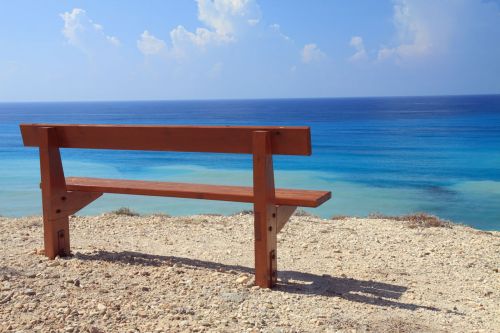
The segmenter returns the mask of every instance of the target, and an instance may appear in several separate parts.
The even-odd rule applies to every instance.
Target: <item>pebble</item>
[[[252,279],[248,276],[242,276],[236,279],[236,283],[243,284],[245,284],[251,280]]]
[[[278,255],[278,286],[274,291],[253,286],[253,217],[245,215],[234,217],[199,216],[176,218],[156,218],[103,215],[96,217],[78,217],[70,218],[74,257],[49,260],[42,256],[16,248],[30,248],[42,241],[42,227],[30,227],[30,233],[24,241],[25,226],[38,217],[15,219],[16,230],[12,230],[13,220],[0,217],[0,236],[8,230],[14,237],[1,240],[6,251],[0,258],[0,331],[25,332],[39,331],[100,333],[107,332],[305,332],[388,332],[398,330],[406,332],[420,331],[493,332],[498,326],[497,270],[499,261],[500,233],[473,233],[470,228],[458,226],[451,228],[407,228],[402,223],[388,220],[352,219],[348,218],[334,222],[308,217],[295,217],[279,235]]]
[[[24,292],[25,295],[32,296],[36,295],[36,292],[32,289],[26,289]]]
[[[57,260],[53,260],[51,261],[46,265],[49,267],[56,267],[61,265],[61,263]]]
[[[234,292],[224,292],[220,294],[220,297],[225,300],[230,302],[239,303],[243,302],[247,297],[248,296],[246,293]]]
[[[89,330],[89,333],[104,333],[104,330],[101,329],[95,326],[91,326]]]

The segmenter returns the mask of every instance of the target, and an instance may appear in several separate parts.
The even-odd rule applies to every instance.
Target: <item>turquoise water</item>
[[[276,182],[278,186],[331,190],[334,198],[319,208],[309,211],[320,216],[345,215],[365,216],[370,213],[399,214],[423,211],[483,229],[500,229],[500,96],[459,96],[445,97],[265,100],[82,103],[28,103],[0,104],[0,215],[13,216],[41,214],[38,156],[36,149],[23,147],[18,126],[22,122],[67,123],[258,125],[309,125],[312,131],[313,155],[308,157],[275,156]],[[242,155],[156,152],[86,150],[66,150],[62,151],[66,175],[251,185],[251,157]],[[85,209],[81,214],[94,214],[126,206],[141,212],[163,212],[175,215],[199,213],[219,213],[228,214],[251,207],[245,204],[183,199],[107,195]]]

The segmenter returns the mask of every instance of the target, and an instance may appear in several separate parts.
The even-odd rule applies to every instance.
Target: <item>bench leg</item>
[[[277,281],[277,231],[275,214],[270,211],[266,212],[258,211],[256,209],[254,218],[255,228],[255,284],[260,287],[269,288],[273,287]]]
[[[255,260],[255,284],[260,287],[269,288],[273,287],[276,283],[277,279],[277,219],[276,208],[274,204],[275,194],[273,168],[270,133],[265,131],[256,131],[253,135],[254,193],[254,208]]]
[[[49,127],[43,127],[39,129],[40,131],[40,164],[44,230],[44,239],[45,255],[53,260],[57,255],[62,256],[70,255],[69,221],[68,216],[63,210],[63,203],[66,199],[66,188],[64,174],[59,149],[57,143],[56,129]]]
[[[95,200],[103,194],[101,193],[71,192],[66,191],[66,186],[64,173],[60,154],[56,129],[52,127],[40,127],[40,164],[44,230],[44,239],[45,255],[53,260],[56,256],[69,256],[70,254],[69,216],[73,214]]]
[[[57,219],[52,220],[44,216],[44,243],[45,255],[51,259],[53,259],[57,256],[66,256],[70,255],[69,221],[69,217],[64,217]]]

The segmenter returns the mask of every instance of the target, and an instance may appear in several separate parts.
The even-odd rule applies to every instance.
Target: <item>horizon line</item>
[[[458,97],[475,97],[500,96],[500,92],[498,93],[461,94],[441,94],[419,95],[389,95],[383,96],[379,95],[357,96],[337,96],[309,97],[266,97],[244,98],[214,98],[174,99],[124,99],[120,100],[110,99],[69,100],[30,100],[24,101],[20,100],[8,101],[0,101],[0,104],[18,104],[41,103],[105,103],[128,102],[202,102],[225,101],[255,101],[278,100],[300,100],[335,99],[352,99],[397,98],[415,98]]]

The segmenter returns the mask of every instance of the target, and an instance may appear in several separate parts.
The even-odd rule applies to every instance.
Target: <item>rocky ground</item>
[[[347,218],[335,220],[324,220],[312,217],[293,217],[279,236],[278,252],[279,286],[272,291],[253,287],[252,215],[171,217],[159,215],[138,217],[108,214],[94,217],[75,217],[71,219],[72,257],[48,261],[42,254],[42,225],[40,217],[18,218],[0,218],[0,332],[7,332],[340,332],[500,332],[500,233],[480,231],[461,226],[443,227],[420,227],[401,220]]]

